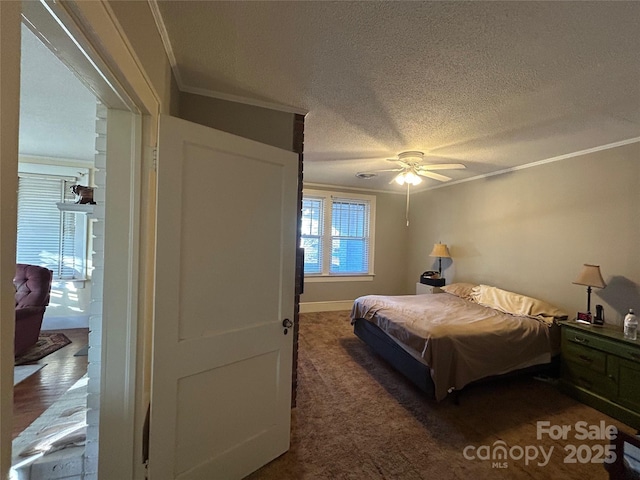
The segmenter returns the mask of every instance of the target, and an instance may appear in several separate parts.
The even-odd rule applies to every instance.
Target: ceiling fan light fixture
[[[418,175],[411,171],[405,171],[407,172],[402,172],[396,176],[394,180],[398,185],[402,185],[407,184],[415,186],[421,184],[422,180]]]
[[[405,174],[405,182],[410,184],[414,186],[419,185],[422,181],[422,180],[417,174],[412,171],[407,171]]]

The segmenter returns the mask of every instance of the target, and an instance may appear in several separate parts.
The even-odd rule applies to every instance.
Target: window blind
[[[317,274],[322,273],[323,255],[323,233],[324,199],[304,198],[302,205],[301,236],[301,245],[304,249],[304,270],[305,274]]]
[[[56,202],[73,201],[74,197],[69,187],[77,180],[64,177],[52,176],[20,175],[19,180],[18,197],[17,262],[38,265],[51,269],[56,279],[74,279],[83,278],[84,253],[77,250],[75,213],[58,211]]]
[[[330,273],[341,274],[366,274],[369,270],[369,201],[339,198],[332,198],[332,232],[331,236],[332,250]]]

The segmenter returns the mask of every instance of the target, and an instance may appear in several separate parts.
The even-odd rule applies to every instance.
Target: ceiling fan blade
[[[368,171],[358,172],[358,174],[369,174],[373,173],[392,172],[399,172],[405,170],[402,168],[398,168],[394,169],[390,169],[372,170]]]
[[[396,180],[397,176],[395,176],[387,183],[390,184],[396,183]]]
[[[452,179],[449,177],[436,173],[428,171],[421,170],[417,170],[416,173],[419,175],[426,177],[443,182],[449,181]]]
[[[416,168],[432,171],[432,170],[457,169],[465,169],[466,167],[465,165],[458,163],[452,163],[450,164],[432,164],[420,165]]]
[[[410,164],[400,159],[388,158],[387,161],[391,162],[395,162],[405,168],[410,168],[411,166]]]

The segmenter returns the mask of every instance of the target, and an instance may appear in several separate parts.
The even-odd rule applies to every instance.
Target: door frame
[[[98,72],[107,87],[116,91],[129,113],[119,112],[109,116],[121,120],[119,138],[128,139],[119,150],[120,158],[107,152],[110,180],[107,189],[108,199],[117,199],[116,205],[106,204],[106,212],[118,210],[118,221],[109,225],[109,238],[105,238],[105,265],[111,257],[125,259],[126,269],[104,269],[104,285],[117,285],[113,290],[105,289],[104,297],[109,304],[120,305],[116,316],[110,314],[111,309],[100,308],[103,319],[99,394],[89,395],[88,405],[101,406],[99,420],[89,427],[88,436],[98,435],[100,446],[87,444],[85,466],[102,478],[143,478],[142,449],[143,426],[148,398],[149,348],[144,340],[152,322],[152,313],[147,296],[152,292],[153,264],[153,239],[155,188],[152,153],[156,146],[158,116],[161,102],[109,6],[106,2],[67,1],[63,3],[47,1],[39,4],[63,27],[88,61],[79,71],[90,76]],[[0,2],[0,155],[0,197],[3,207],[0,212],[0,313],[4,319],[13,315],[14,304],[11,278],[15,269],[16,228],[19,101],[19,66],[21,1]],[[11,444],[13,405],[12,383],[14,322],[0,322],[0,445]],[[7,478],[11,463],[11,449],[2,448],[0,456],[0,478]],[[108,322],[110,330],[103,328]],[[100,455],[89,459],[90,454]]]

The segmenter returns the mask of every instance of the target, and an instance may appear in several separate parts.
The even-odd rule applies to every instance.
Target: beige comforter
[[[447,293],[426,295],[392,296],[368,295],[355,300],[351,315],[352,319],[363,318],[374,323],[392,337],[404,348],[430,367],[437,400],[442,400],[452,389],[460,389],[471,382],[488,376],[501,374],[534,365],[550,362],[555,340],[555,325],[538,319],[505,313]]]

